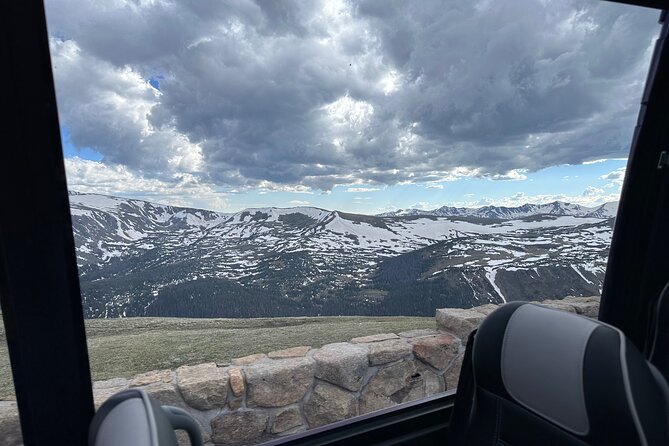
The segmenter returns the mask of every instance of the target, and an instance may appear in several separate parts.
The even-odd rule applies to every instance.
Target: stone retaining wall
[[[302,431],[445,391],[456,386],[467,336],[497,306],[491,304],[469,309],[437,309],[437,330],[415,330],[399,333],[388,333],[356,338],[348,342],[329,344],[317,349],[305,346],[234,359],[230,364],[208,363],[140,374],[130,379],[119,378],[93,383],[96,408],[112,395],[127,388],[142,388],[162,403],[185,408],[198,420],[207,444],[234,445],[252,444]],[[21,445],[15,402],[0,402],[0,445]],[[544,305],[593,317],[597,317],[599,298],[568,298],[556,301],[543,301]]]
[[[437,329],[441,331],[445,331],[453,334],[465,343],[469,334],[473,329],[477,328],[484,318],[499,306],[492,303],[467,309],[448,308],[436,310]],[[600,296],[578,297],[569,296],[562,299],[556,300],[546,300],[539,302],[535,302],[550,308],[553,308],[578,314],[596,319],[598,317]]]

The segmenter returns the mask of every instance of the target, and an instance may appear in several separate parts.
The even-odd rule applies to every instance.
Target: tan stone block
[[[311,348],[310,346],[297,346],[299,347],[294,347],[286,349],[270,352],[267,356],[272,359],[281,359],[297,357],[304,357],[308,353]]]
[[[420,338],[413,342],[413,351],[417,358],[426,363],[440,370],[445,370],[452,361],[459,354],[461,342],[451,334],[443,334],[437,336]]]
[[[172,370],[156,370],[139,374],[134,377],[130,382],[130,387],[138,387],[161,382],[166,383],[172,382]]]
[[[324,346],[314,353],[313,358],[316,362],[316,377],[352,391],[358,391],[362,386],[363,380],[369,367],[368,358],[369,349],[367,344],[333,343]]]
[[[244,392],[245,388],[244,379],[241,369],[235,367],[228,369],[229,380],[231,388],[233,395],[237,397],[241,396]]]
[[[415,330],[410,330],[398,333],[401,338],[414,338],[419,337],[430,336],[440,334],[436,330],[426,329],[413,329]]]
[[[312,428],[325,425],[352,417],[356,415],[357,405],[357,398],[355,394],[342,389],[334,385],[323,382],[319,382],[314,389],[313,393],[309,397],[304,404],[304,412],[310,427]]]
[[[176,370],[177,382],[181,393],[186,403],[193,408],[200,410],[208,410],[222,408],[225,406],[227,395],[228,375],[225,369],[217,367],[215,363],[206,363],[193,366],[184,366],[180,367]]]
[[[351,343],[367,343],[383,341],[393,339],[397,339],[400,337],[396,334],[392,333],[385,333],[383,334],[378,334],[360,337],[358,337],[351,339]]]
[[[245,367],[244,372],[247,386],[246,401],[248,406],[279,407],[291,404],[301,400],[314,381],[315,363],[312,358],[294,358],[275,360],[264,363],[259,363]]]
[[[233,359],[231,363],[236,366],[241,366],[253,364],[268,359],[267,355],[263,354],[254,354],[238,358]]]
[[[437,330],[444,331],[453,334],[461,339],[463,343],[466,343],[470,332],[477,328],[486,317],[483,313],[469,309],[447,308],[436,310]]]
[[[141,387],[143,389],[151,396],[155,398],[161,405],[171,405],[181,407],[187,407],[180,394],[173,383],[160,382]]]
[[[402,339],[392,339],[384,341],[376,342],[369,344],[369,365],[379,365],[388,363],[393,361],[398,360],[411,354],[412,350],[411,345]]]

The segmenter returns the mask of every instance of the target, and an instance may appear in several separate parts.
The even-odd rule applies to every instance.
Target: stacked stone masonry
[[[140,374],[131,379],[118,378],[94,383],[95,404],[97,408],[111,395],[128,388],[142,388],[163,404],[182,407],[189,411],[200,425],[206,445],[236,445],[255,444],[278,437],[292,434],[442,392],[456,387],[467,337],[497,305],[489,304],[469,309],[440,309],[436,311],[437,330],[415,330],[399,333],[388,333],[356,338],[348,342],[329,344],[317,349],[304,346],[234,359],[230,364],[208,363]],[[0,437],[2,445],[21,445],[15,402],[0,402]],[[596,318],[599,307],[599,297],[568,297],[560,300],[542,301],[543,305]],[[188,444],[186,436],[179,433],[180,444]]]

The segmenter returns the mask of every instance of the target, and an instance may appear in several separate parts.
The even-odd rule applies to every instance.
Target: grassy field
[[[303,345],[318,347],[328,343],[346,341],[354,337],[387,332],[396,332],[421,328],[435,328],[434,317],[300,317],[296,318],[214,319],[151,318],[103,319],[86,320],[86,325],[92,376],[95,381],[116,377],[129,377],[145,371],[169,368],[211,361],[222,363],[228,362],[233,358],[256,353],[266,353],[274,350]],[[4,330],[0,320],[0,400],[13,398],[13,388]],[[58,367],[55,363],[49,367]],[[48,376],[48,366],[45,371]]]

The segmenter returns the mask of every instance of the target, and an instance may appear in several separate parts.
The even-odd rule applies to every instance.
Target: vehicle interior
[[[273,440],[267,445],[457,445],[462,444],[669,445],[669,243],[669,51],[665,1],[659,0],[629,0],[620,2],[657,10],[660,30],[641,100],[607,266],[598,321],[523,302],[510,302],[491,314],[469,337],[458,389]],[[3,2],[0,14],[0,50],[2,89],[4,149],[0,151],[0,210],[0,298],[24,445],[177,445],[175,430],[187,431],[191,445],[203,444],[198,429],[188,413],[176,407],[163,407],[142,391],[129,390],[112,397],[95,413],[87,346],[44,7],[41,1]]]

